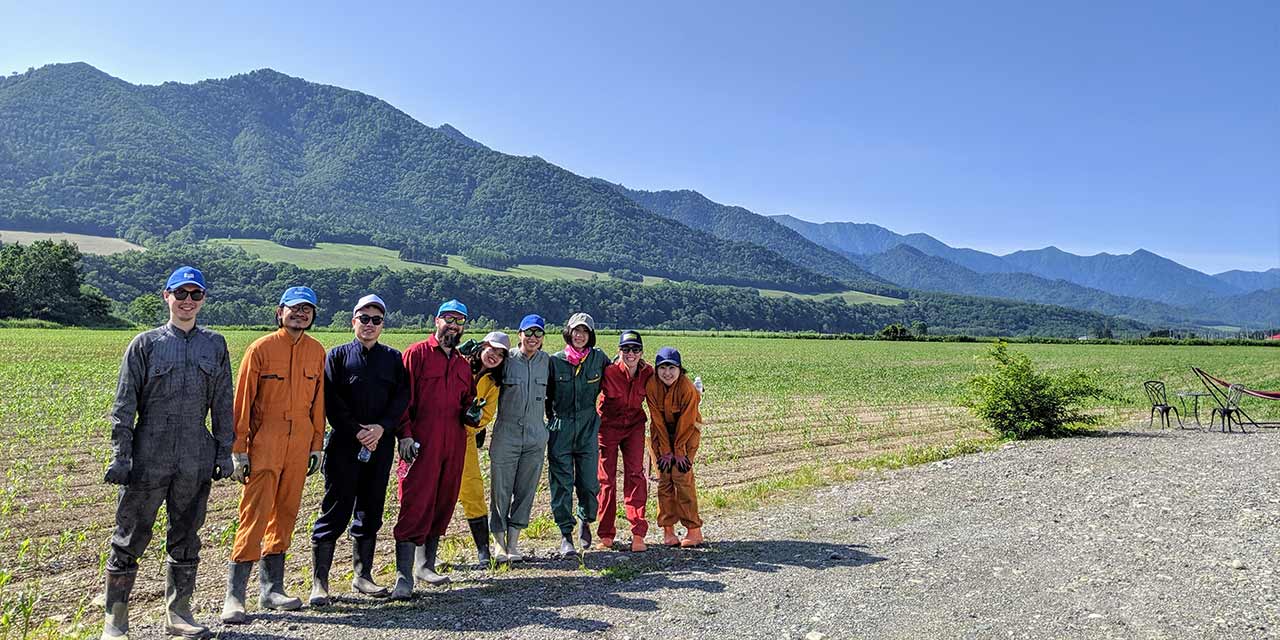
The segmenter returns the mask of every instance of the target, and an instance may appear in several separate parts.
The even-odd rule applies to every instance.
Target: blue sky
[[[134,83],[188,82],[266,68],[379,96],[429,125],[447,122],[501,152],[539,156],[582,175],[597,176],[642,189],[693,188],[718,201],[811,220],[873,222],[902,233],[926,232],[950,244],[998,252],[1052,245],[1078,253],[1126,253],[1141,247],[1209,272],[1280,267],[1280,2],[1083,2],[539,3],[410,3],[358,9],[349,3],[218,3],[216,8],[189,9],[170,3],[7,3],[0,8],[0,73],[78,59]]]

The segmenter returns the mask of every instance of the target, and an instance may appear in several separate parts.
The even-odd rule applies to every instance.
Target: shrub
[[[1088,374],[1077,371],[1058,376],[1037,372],[1027,354],[1009,352],[1007,343],[1000,341],[991,348],[988,356],[994,361],[989,372],[973,377],[969,382],[971,394],[966,404],[990,429],[1004,437],[1019,439],[1070,435],[1076,425],[1089,425],[1098,422],[1098,417],[1083,413],[1083,402],[1105,397],[1104,391],[1093,383]]]
[[[911,331],[899,323],[893,323],[882,328],[876,335],[876,339],[880,340],[901,341],[909,341],[913,339]]]

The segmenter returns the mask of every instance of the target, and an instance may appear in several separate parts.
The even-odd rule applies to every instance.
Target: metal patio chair
[[[1226,432],[1234,431],[1231,426],[1233,422],[1241,427],[1241,432],[1246,432],[1242,418],[1244,414],[1238,405],[1245,388],[1239,384],[1231,384],[1224,398],[1218,407],[1213,408],[1209,428],[1212,429],[1215,419],[1220,415],[1222,420],[1221,431]]]
[[[1171,410],[1178,420],[1180,428],[1184,425],[1177,407],[1170,405],[1167,400],[1165,385],[1162,381],[1150,380],[1144,382],[1144,389],[1151,404],[1151,413],[1148,426],[1153,426],[1155,413],[1160,412],[1162,420],[1162,428],[1172,428],[1172,422],[1169,416]]]

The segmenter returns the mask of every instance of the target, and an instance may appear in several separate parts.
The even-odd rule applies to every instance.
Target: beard
[[[460,342],[461,332],[457,332],[449,330],[445,330],[444,334],[438,337],[439,343],[443,346],[450,349],[457,347]]]

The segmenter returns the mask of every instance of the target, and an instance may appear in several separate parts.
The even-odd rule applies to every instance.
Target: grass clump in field
[[[1102,399],[1106,394],[1085,371],[1070,371],[1055,376],[1036,371],[1028,355],[1010,352],[1006,343],[999,342],[991,347],[987,357],[994,361],[987,372],[976,375],[970,380],[971,394],[967,401],[975,415],[993,431],[1004,437],[1018,439],[1071,435],[1081,426],[1096,424],[1101,418],[1085,411],[1086,403]]]

